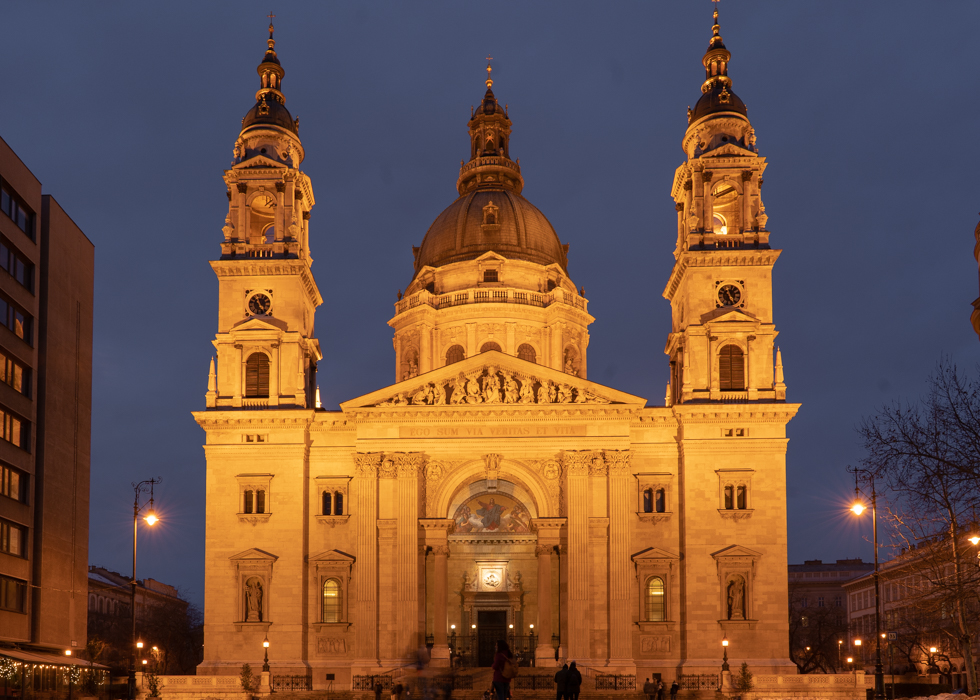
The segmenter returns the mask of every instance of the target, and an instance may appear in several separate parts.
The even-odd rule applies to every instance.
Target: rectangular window
[[[498,282],[498,271],[494,269],[489,270],[484,270],[484,282]]]
[[[6,326],[10,330],[19,338],[33,346],[32,323],[32,317],[6,297],[0,296],[0,325]]]
[[[0,182],[0,209],[26,234],[33,240],[35,240],[34,226],[35,218],[34,214],[7,182]]]
[[[26,493],[27,475],[16,469],[0,464],[0,495],[5,496],[17,501],[26,502]]]
[[[30,371],[29,369],[10,357],[0,348],[0,382],[6,383],[19,393],[30,396]]]
[[[25,609],[26,594],[27,586],[26,582],[4,576],[0,576],[0,609],[24,613]]]
[[[817,602],[817,607],[821,608],[825,606],[825,604],[824,597],[818,597]]]
[[[244,490],[244,506],[243,513],[247,514],[251,514],[253,511],[253,490]]]
[[[0,407],[0,439],[3,439],[23,449],[26,449],[28,432],[27,429],[28,424],[18,416]]]
[[[0,237],[0,267],[7,272],[19,282],[24,287],[33,292],[34,265],[19,253],[13,245],[5,237]]]
[[[256,490],[256,513],[261,514],[265,513],[265,490]]]
[[[834,603],[835,607],[842,607],[842,600],[841,596],[836,596],[834,600]]]
[[[5,520],[0,520],[0,552],[20,557],[26,556],[26,547],[27,529],[21,526]]]

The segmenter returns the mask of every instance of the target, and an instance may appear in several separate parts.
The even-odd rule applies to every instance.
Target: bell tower
[[[208,408],[311,407],[315,400],[315,366],[322,357],[317,340],[313,338],[315,308],[323,302],[310,269],[309,220],[315,201],[310,180],[299,168],[305,154],[298,133],[299,121],[288,112],[281,87],[285,72],[274,49],[273,24],[269,25],[268,48],[257,70],[261,85],[255,97],[256,103],[242,120],[242,129],[234,145],[234,160],[224,175],[228,200],[220,259],[210,262],[219,282],[219,327],[214,342],[217,360],[211,361],[206,399]]]
[[[671,192],[677,213],[677,236],[674,266],[664,292],[672,307],[672,329],[665,347],[672,368],[666,397],[668,405],[699,401],[784,401],[786,393],[772,312],[772,268],[781,251],[772,249],[761,191],[766,162],[757,149],[755,132],[747,116],[746,106],[733,91],[728,66],[731,56],[722,39],[716,6],[711,41],[702,61],[707,74],[701,88],[703,94],[693,110],[688,107],[688,126],[681,144],[687,159],[676,171]]]

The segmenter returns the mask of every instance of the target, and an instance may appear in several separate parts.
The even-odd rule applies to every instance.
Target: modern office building
[[[0,395],[0,649],[5,655],[10,647],[62,653],[65,648],[84,647],[86,639],[93,304],[94,247],[52,196],[43,194],[41,183],[5,142],[0,140]]]

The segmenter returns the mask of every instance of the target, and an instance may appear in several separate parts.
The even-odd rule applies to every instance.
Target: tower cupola
[[[720,33],[719,14],[716,6],[713,13],[712,36],[707,50],[702,60],[706,72],[706,76],[701,88],[703,94],[693,110],[689,110],[689,125],[712,113],[734,113],[744,117],[748,114],[744,103],[732,90],[732,81],[728,74],[728,66],[731,56],[725,45]]]
[[[298,134],[298,119],[294,120],[285,105],[285,97],[281,88],[285,72],[275,52],[274,27],[270,21],[267,49],[262,61],[257,68],[260,79],[260,88],[255,95],[256,103],[242,121],[243,132],[252,127],[277,126],[287,130],[294,134]]]
[[[456,188],[460,195],[479,188],[503,188],[520,194],[524,184],[518,163],[509,159],[509,145],[512,123],[508,116],[506,106],[500,106],[493,92],[492,66],[488,62],[486,84],[487,90],[481,103],[472,113],[468,125],[471,147],[470,162],[462,164]]]

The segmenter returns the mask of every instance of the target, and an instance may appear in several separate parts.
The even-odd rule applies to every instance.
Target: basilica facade
[[[219,255],[211,264],[219,281],[219,317],[204,409],[193,414],[206,433],[207,487],[205,646],[199,673],[237,674],[243,662],[260,663],[266,639],[273,673],[309,675],[314,687],[350,687],[355,678],[403,667],[427,645],[433,666],[488,665],[492,643],[507,637],[525,664],[551,668],[562,658],[602,673],[677,676],[718,672],[725,638],[730,660],[762,673],[796,673],[788,652],[786,529],[786,426],[799,407],[788,402],[772,314],[772,270],[780,251],[772,248],[761,191],[765,166],[742,100],[733,91],[716,12],[699,101],[690,111],[671,193],[677,214],[676,232],[661,231],[662,250],[676,259],[664,291],[673,312],[665,347],[670,379],[662,404],[588,380],[589,304],[568,274],[568,249],[544,215],[523,196],[524,181],[511,144],[512,122],[494,95],[489,71],[485,95],[468,122],[469,158],[459,170],[456,199],[436,218],[415,253],[410,283],[388,322],[393,330],[395,383],[329,410],[320,406],[314,373],[322,355],[313,333],[315,312],[322,300],[311,269],[313,186],[300,167],[306,154],[282,92],[283,71],[270,33],[254,107],[245,116],[225,178],[229,205]]]

